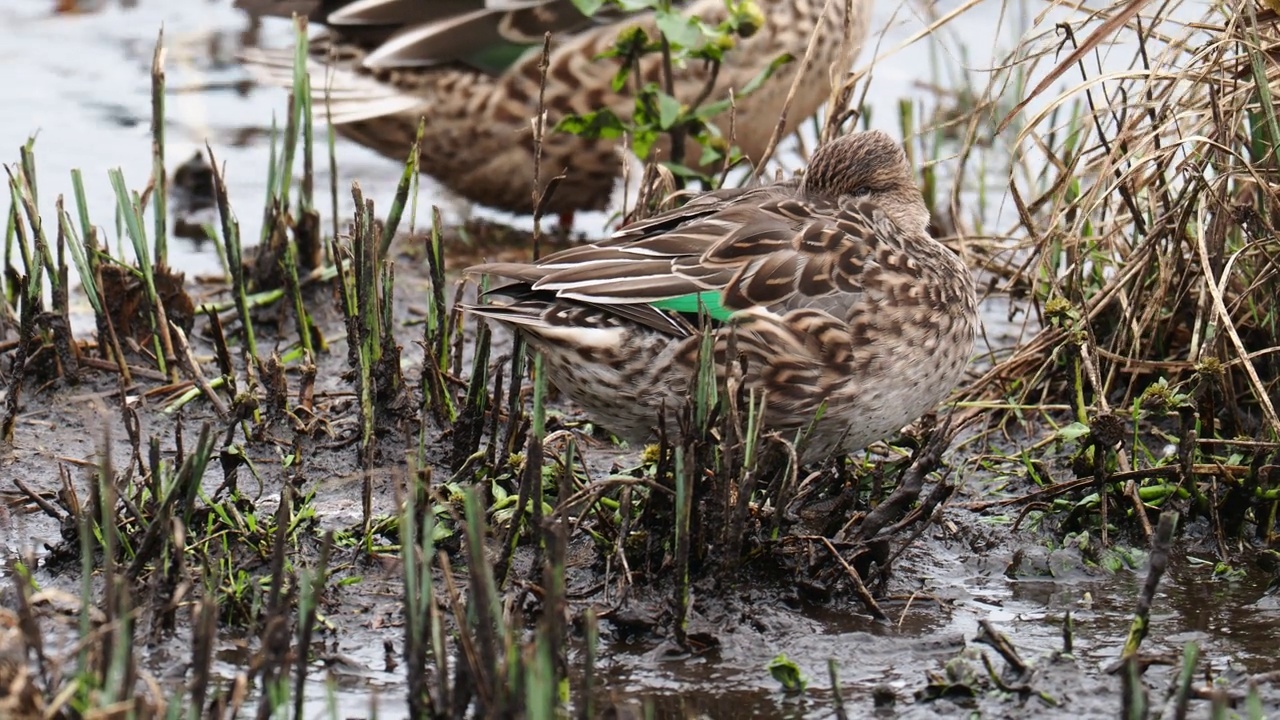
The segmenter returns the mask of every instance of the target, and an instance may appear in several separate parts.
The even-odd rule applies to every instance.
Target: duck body
[[[511,281],[489,293],[506,301],[472,306],[471,311],[517,329],[543,356],[549,379],[605,428],[632,442],[650,440],[663,412],[669,429],[694,387],[703,340],[697,306],[710,318],[716,370],[722,384],[728,367],[764,401],[763,426],[793,440],[797,431],[812,427],[803,461],[858,449],[890,435],[940,402],[958,382],[970,358],[977,319],[975,291],[969,272],[959,257],[924,233],[928,215],[900,146],[881,132],[850,135],[818,149],[803,180],[709,193],[679,208],[625,228],[607,242],[562,251],[531,264],[505,263],[481,265],[468,271]]]
[[[328,87],[328,110],[339,133],[395,159],[403,160],[414,139],[420,117],[425,119],[420,168],[472,202],[518,213],[532,213],[535,166],[541,183],[565,173],[546,210],[560,214],[607,208],[624,161],[614,140],[591,140],[551,130],[562,117],[608,108],[620,117],[630,117],[634,108],[634,78],[619,92],[611,86],[620,61],[598,57],[613,46],[620,31],[638,25],[657,38],[656,24],[649,14],[584,18],[570,0],[356,0],[312,0],[312,17],[325,17],[329,30],[311,39],[312,87]],[[762,157],[782,113],[787,94],[811,39],[816,43],[814,58],[801,81],[783,127],[789,134],[830,96],[832,69],[847,41],[855,51],[866,35],[871,0],[856,0],[846,26],[845,0],[818,0],[757,0],[766,22],[727,52],[707,101],[726,100],[731,90],[739,91],[785,52],[795,57],[755,92],[736,101],[733,139],[749,158]],[[248,64],[276,84],[288,85],[292,77],[292,52],[251,50],[244,55]],[[686,105],[701,96],[711,71],[700,62],[673,68],[674,96]],[[543,105],[548,113],[540,166],[535,161],[533,124],[539,105],[541,48],[544,31],[553,32]],[[725,0],[697,0],[683,4],[685,14],[715,25],[728,17]],[[640,59],[641,81],[661,83],[661,58],[652,52]],[[256,11],[295,9],[308,0],[238,0]],[[691,140],[685,156],[690,164],[700,156]],[[728,135],[728,119],[720,118],[721,129]],[[317,118],[326,106],[316,101]]]

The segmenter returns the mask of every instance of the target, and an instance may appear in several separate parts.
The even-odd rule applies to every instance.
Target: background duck
[[[252,13],[284,15],[303,10],[329,27],[311,40],[313,88],[329,87],[330,111],[338,132],[393,159],[403,160],[413,140],[420,116],[426,119],[420,167],[458,195],[476,203],[518,213],[531,213],[535,163],[532,124],[538,106],[542,33],[554,32],[545,96],[549,129],[568,112],[581,114],[606,107],[627,118],[635,105],[629,87],[615,93],[611,86],[618,61],[598,59],[625,26],[640,25],[657,37],[650,15],[584,17],[569,0],[237,0]],[[766,21],[752,36],[738,39],[721,66],[708,101],[727,98],[730,89],[740,89],[786,52],[795,57],[762,87],[736,104],[734,137],[748,158],[761,158],[779,121],[790,86],[812,39],[815,53],[784,120],[787,134],[815,112],[831,93],[832,72],[838,79],[848,69],[832,65],[851,60],[866,36],[872,0],[755,0]],[[568,170],[546,210],[571,221],[573,211],[606,209],[623,164],[614,141],[592,141],[565,133],[546,133],[539,176],[541,183]],[[249,66],[275,84],[288,85],[292,80],[292,51],[250,49],[243,55]],[[674,71],[675,97],[690,104],[704,91],[710,68],[691,63]],[[728,16],[724,0],[683,2],[685,14],[716,24]],[[641,74],[645,81],[660,81],[659,56],[651,54],[642,59]],[[686,158],[700,157],[691,142]],[[317,101],[317,118],[323,117],[323,105]],[[853,9],[846,23],[846,2]],[[719,124],[728,134],[727,118]]]
[[[723,376],[730,335],[746,362],[745,383],[765,393],[764,426],[790,438],[823,411],[806,448],[805,462],[856,450],[893,433],[939,403],[961,378],[973,348],[977,306],[973,281],[963,261],[925,232],[929,216],[901,146],[884,133],[873,131],[845,136],[818,148],[802,180],[708,193],[679,208],[627,227],[609,241],[561,251],[536,262],[484,264],[468,270],[514,281],[487,294],[505,297],[506,303],[471,306],[470,310],[519,330],[543,355],[549,379],[607,429],[629,441],[648,440],[664,407],[671,427],[692,386],[701,339],[696,320],[699,303],[715,323],[716,367]]]

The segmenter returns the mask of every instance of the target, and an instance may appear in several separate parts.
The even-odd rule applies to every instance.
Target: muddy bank
[[[1092,535],[1028,522],[1020,504],[994,504],[1034,494],[1030,480],[972,468],[969,456],[952,451],[949,479],[931,478],[925,492],[946,481],[958,487],[870,584],[886,619],[874,619],[848,586],[837,582],[819,594],[808,578],[777,564],[767,543],[735,569],[710,571],[692,584],[686,630],[694,645],[681,646],[674,635],[670,557],[652,556],[628,584],[615,563],[583,532],[571,535],[564,572],[571,683],[580,683],[585,660],[583,614],[589,607],[600,617],[594,696],[601,712],[656,712],[658,717],[830,717],[835,703],[828,663],[832,662],[850,717],[873,711],[910,718],[975,711],[1006,716],[1113,717],[1122,692],[1116,666],[1148,565],[1141,534],[1121,533],[1104,553]],[[275,515],[284,486],[293,487],[302,525],[287,557],[298,569],[315,566],[325,530],[347,538],[328,559],[331,574],[310,654],[306,704],[317,712],[335,702],[343,716],[404,716],[405,574],[393,525],[364,536],[365,522],[394,517],[402,499],[406,464],[416,457],[418,426],[414,419],[385,423],[376,443],[374,471],[362,473],[355,402],[335,287],[321,284],[307,291],[312,315],[330,345],[316,360],[314,399],[308,424],[269,423],[244,439],[199,400],[170,416],[163,411],[181,391],[153,382],[122,390],[110,371],[86,372],[77,386],[57,381],[26,393],[13,441],[2,459],[6,474],[65,513],[65,479],[84,503],[106,447],[120,480],[145,477],[154,457],[176,465],[204,421],[237,438],[201,478],[201,497],[226,501],[263,523]],[[1195,641],[1202,654],[1196,682],[1219,677],[1241,699],[1250,676],[1275,670],[1272,640],[1280,627],[1268,557],[1239,554],[1230,568],[1214,568],[1211,527],[1201,520],[1184,528],[1169,572],[1159,587],[1142,656],[1154,704],[1176,683],[1183,645]],[[81,564],[73,521],[44,514],[26,493],[6,488],[5,552],[12,561],[33,557],[34,580],[42,591],[62,591],[61,607],[36,605],[50,658],[72,661]],[[138,663],[168,689],[190,680],[197,605],[138,616]],[[215,687],[233,688],[239,669],[263,656],[259,619],[266,585],[222,606],[211,670]],[[413,379],[424,357],[419,342],[431,281],[414,254],[421,238],[397,246],[396,335],[406,376]],[[578,444],[592,481],[628,474],[643,462],[639,449],[618,449],[598,431]],[[523,542],[514,559],[509,599],[534,618],[540,608],[535,547]],[[440,483],[449,478],[453,432],[447,428],[428,428],[424,454]],[[803,694],[787,695],[765,666],[780,654],[792,659],[808,682]],[[259,547],[233,556],[246,579],[269,574],[270,548],[265,535]],[[450,533],[439,541],[465,575],[468,564],[462,527],[440,514]],[[1018,675],[979,635],[1002,632],[1029,669]],[[575,407],[553,400],[549,430],[589,427]],[[270,307],[257,313],[269,348],[276,328],[288,328]],[[494,509],[486,515],[498,531],[485,550],[492,561],[499,559],[503,516]],[[499,334],[490,377],[502,367],[510,340]],[[1280,707],[1280,697],[1267,683],[1258,688],[1268,713]],[[285,374],[291,396],[300,382],[297,367]],[[6,606],[16,603],[12,585],[5,583]],[[102,592],[102,575],[94,573],[95,597]],[[1207,714],[1208,699],[1192,706]]]

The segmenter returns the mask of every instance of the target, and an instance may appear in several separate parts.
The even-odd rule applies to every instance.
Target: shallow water
[[[971,642],[982,619],[1008,634],[1025,659],[1034,660],[1062,647],[1062,620],[1069,611],[1075,623],[1075,659],[1046,673],[1046,693],[1071,699],[1062,710],[1030,702],[982,705],[989,712],[1011,716],[1108,717],[1116,714],[1118,680],[1102,671],[1117,657],[1143,577],[1127,570],[1110,577],[1081,572],[1061,580],[1010,580],[1004,574],[1013,539],[975,548],[939,530],[904,561],[897,574],[914,582],[917,596],[885,604],[895,624],[876,622],[846,607],[792,607],[777,597],[761,596],[748,611],[713,619],[722,643],[717,652],[697,657],[667,657],[661,647],[611,638],[606,626],[601,673],[612,695],[624,703],[650,699],[663,717],[829,717],[827,659],[834,658],[852,717],[870,714],[872,688],[887,685],[898,698],[894,716],[917,717],[967,712],[952,701],[913,705],[911,695]],[[84,171],[91,218],[110,229],[115,209],[106,170],[121,166],[131,187],[141,188],[150,172],[150,63],[157,30],[163,25],[167,52],[167,165],[171,170],[208,142],[226,168],[229,191],[247,238],[256,236],[265,187],[272,116],[284,110],[284,91],[251,86],[234,59],[236,49],[252,42],[283,46],[291,41],[289,23],[271,20],[256,33],[228,0],[138,0],[79,15],[58,15],[42,0],[0,0],[0,84],[7,92],[0,118],[0,156],[10,163],[29,134],[39,133],[35,146],[42,208],[51,215],[56,195],[70,193],[69,169]],[[1197,641],[1215,674],[1276,670],[1275,638],[1280,636],[1280,604],[1254,576],[1238,581],[1215,580],[1207,566],[1178,562],[1160,589],[1146,650],[1177,655],[1186,641]],[[990,66],[971,39],[989,36],[1001,17],[999,4],[987,1],[960,17],[930,45],[921,43],[878,64],[869,96],[872,126],[897,131],[899,98],[913,98],[926,113],[935,97],[918,86],[951,82],[962,67]],[[335,697],[342,717],[367,716],[371,696],[380,695],[378,717],[401,717],[402,676],[383,670],[382,638],[400,638],[389,629],[336,638]],[[349,212],[348,182],[358,178],[367,196],[385,204],[398,182],[398,164],[339,137],[337,144],[341,214]],[[892,48],[925,25],[919,7],[878,3],[874,28],[891,23],[881,49]],[[812,680],[808,700],[786,699],[763,666],[778,653],[787,653]],[[212,247],[174,239],[170,264],[192,275],[220,272]],[[438,189],[424,177],[421,202],[443,202],[455,216],[468,210],[442,199]],[[1160,693],[1174,670],[1158,666],[1148,671],[1148,684]],[[990,338],[1015,331],[993,312],[986,317]],[[327,705],[325,685],[314,681],[309,707],[317,712]],[[1007,17],[996,35],[1006,47],[1019,33]],[[528,221],[475,207],[470,212],[521,226]],[[996,226],[1009,208],[997,198],[986,216]],[[588,232],[605,227],[603,214],[580,220]],[[181,659],[184,639],[174,639],[168,650]],[[322,162],[316,185],[326,188],[330,178]],[[228,677],[235,671],[231,656],[219,667]],[[948,12],[955,2],[936,3],[933,12]],[[1266,696],[1272,713],[1279,709],[1274,692]]]
[[[1103,718],[1119,715],[1120,680],[1109,671],[1120,655],[1145,572],[1125,570],[1111,577],[1082,571],[1064,580],[1008,580],[1002,573],[1011,555],[1005,545],[982,557],[967,557],[950,541],[931,541],[918,548],[899,574],[921,584],[909,603],[904,597],[882,604],[893,622],[877,622],[849,605],[797,606],[770,593],[743,588],[739,603],[706,602],[700,610],[716,620],[703,626],[714,630],[720,646],[697,657],[674,652],[669,644],[612,637],[610,623],[602,622],[598,670],[600,706],[663,718],[830,718],[833,708],[827,661],[835,661],[844,702],[850,717],[944,717],[973,711],[998,717]],[[1175,561],[1158,594],[1152,614],[1152,631],[1143,646],[1144,656],[1160,658],[1143,676],[1157,709],[1174,683],[1185,643],[1197,642],[1202,658],[1196,685],[1203,687],[1206,675],[1238,681],[1241,675],[1272,671],[1278,666],[1273,642],[1280,632],[1276,598],[1260,580],[1221,581],[1210,579],[1211,568]],[[1033,696],[1023,700],[995,695],[976,700],[916,701],[915,694],[959,657],[981,672],[980,654],[985,653],[999,669],[1004,664],[991,648],[974,642],[982,620],[1007,636],[1023,660],[1036,668],[1029,687],[1052,699],[1053,705]],[[394,672],[384,672],[380,638],[395,634],[358,631],[336,643],[347,665],[333,672],[334,700],[346,717],[368,717],[369,702],[380,695],[378,718],[408,717],[394,700],[400,681]],[[787,697],[765,667],[780,652],[796,662],[810,683],[803,697]],[[1280,712],[1280,694],[1265,685],[1261,690],[1266,713]],[[1073,623],[1073,654],[1063,657],[1063,622],[1069,612]],[[327,689],[317,680],[310,706],[320,711]],[[876,711],[873,694],[893,696],[893,708]],[[1208,702],[1192,702],[1191,717],[1208,717]],[[571,654],[571,667],[580,667],[581,652]]]

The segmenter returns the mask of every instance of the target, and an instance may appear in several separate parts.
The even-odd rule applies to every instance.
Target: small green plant
[[[801,671],[799,665],[784,654],[779,654],[768,663],[767,668],[773,678],[782,684],[784,691],[788,694],[797,694],[802,692],[807,688],[808,679]]]
[[[560,119],[555,129],[592,139],[629,139],[633,151],[643,160],[649,159],[656,145],[665,137],[669,142],[669,156],[660,163],[678,178],[696,178],[711,186],[716,181],[698,168],[738,162],[740,154],[714,121],[731,109],[735,98],[711,97],[724,55],[734,51],[737,37],[749,37],[761,28],[765,17],[754,0],[725,0],[729,16],[715,25],[681,13],[670,0],[573,0],[582,13],[593,16],[611,6],[627,12],[653,11],[656,37],[640,25],[624,30],[603,57],[620,62],[611,87],[617,93],[630,84],[635,106],[626,113],[603,107],[584,114],[571,114]],[[673,85],[672,67],[695,63],[709,65],[708,81],[694,98],[680,96]],[[745,86],[734,91],[737,99],[756,91],[780,67],[794,59],[789,55],[779,56]],[[699,158],[685,158],[685,142],[691,139],[703,149]],[[657,73],[661,81],[650,79]]]

